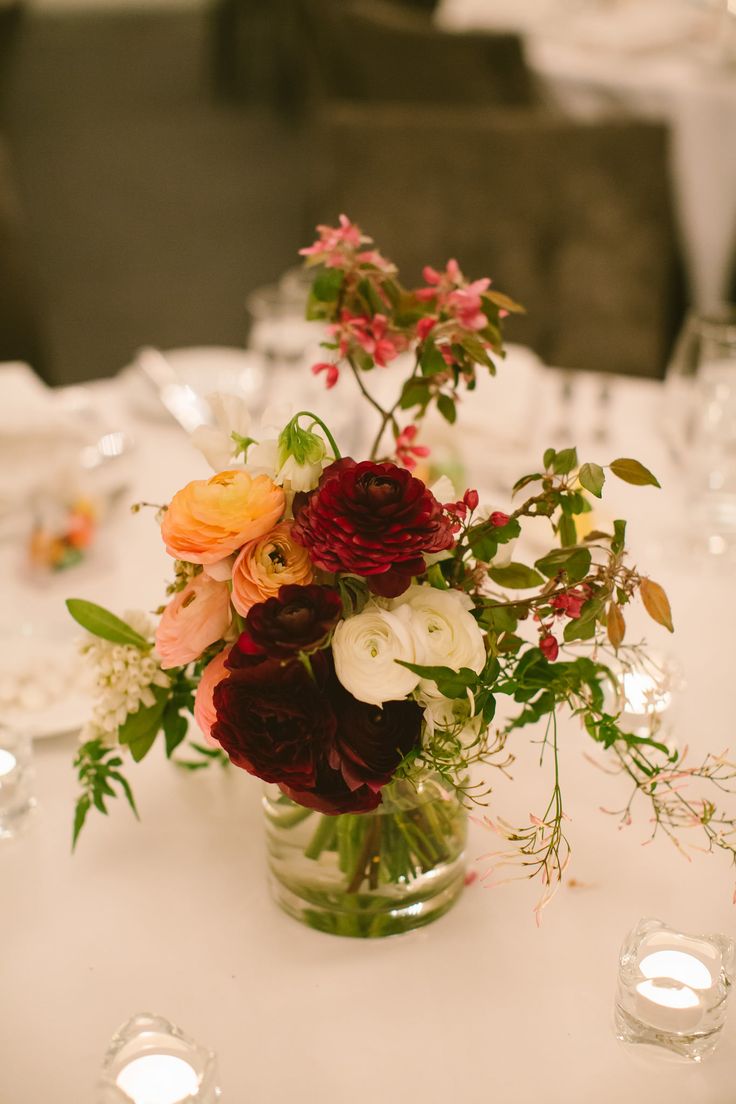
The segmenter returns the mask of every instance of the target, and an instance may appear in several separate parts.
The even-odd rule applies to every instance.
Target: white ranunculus
[[[480,673],[485,664],[486,656],[483,634],[471,612],[473,601],[469,596],[455,589],[443,590],[425,584],[410,586],[406,592],[394,601],[392,608],[395,613],[407,606],[411,612],[409,624],[416,646],[417,662],[423,665],[438,665],[458,670],[463,666]],[[420,686],[423,698],[436,698],[441,696],[435,682],[422,679]]]
[[[370,602],[361,612],[338,623],[333,636],[332,646],[337,676],[344,687],[358,700],[377,705],[389,700],[403,699],[413,692],[419,681],[419,677],[395,661],[417,662],[413,635],[410,628],[411,611],[408,606],[391,611]]]

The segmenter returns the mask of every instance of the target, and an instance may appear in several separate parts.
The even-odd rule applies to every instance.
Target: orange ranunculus
[[[162,534],[169,554],[187,562],[209,564],[226,557],[247,542],[257,539],[269,531],[283,514],[285,506],[284,491],[264,475],[253,477],[243,470],[223,471],[207,480],[194,480],[175,494],[166,512],[162,525]]]
[[[224,637],[231,623],[230,593],[228,584],[211,579],[208,575],[202,573],[193,577],[180,592],[175,595],[165,608],[156,631],[156,647],[161,659],[161,666],[165,669],[184,665],[198,658],[207,647]]]
[[[244,616],[254,604],[278,595],[280,588],[287,584],[309,585],[313,578],[313,569],[307,550],[291,537],[293,521],[287,520],[277,526],[267,535],[244,546],[234,564],[232,574],[232,602],[238,612]]]

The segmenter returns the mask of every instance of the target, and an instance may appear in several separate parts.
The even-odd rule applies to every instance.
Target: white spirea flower
[[[247,403],[242,397],[229,394],[213,393],[206,398],[215,420],[214,426],[203,425],[196,428],[191,435],[192,443],[203,455],[216,473],[234,467],[242,467],[243,461],[239,453],[240,449],[238,439],[248,439],[251,428],[251,418]]]
[[[333,636],[332,646],[337,676],[344,687],[358,700],[377,705],[389,700],[403,699],[413,692],[419,681],[419,677],[395,661],[417,662],[413,635],[410,628],[411,610],[409,606],[392,611],[370,602],[360,613],[338,623]]]
[[[154,705],[156,700],[152,689],[153,685],[166,689],[170,684],[169,677],[161,670],[159,658],[154,651],[144,652],[133,645],[121,645],[88,633],[80,645],[80,651],[93,669],[92,691],[96,699],[90,720],[81,732],[81,740],[101,739],[105,744],[116,744],[118,730],[129,714],[134,713],[140,708]],[[147,640],[153,640],[153,626],[149,618],[139,611],[125,613],[124,621]]]
[[[404,607],[410,610],[409,628],[414,638],[418,663],[425,665],[439,665],[458,670],[463,666],[479,673],[485,665],[486,655],[483,634],[472,614],[473,602],[468,595],[455,589],[441,590],[427,584],[419,585],[414,584],[391,604],[395,613]],[[441,698],[435,682],[422,679],[420,686],[422,699]]]

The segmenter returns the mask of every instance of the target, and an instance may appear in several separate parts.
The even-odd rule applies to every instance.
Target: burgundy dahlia
[[[246,618],[246,631],[238,642],[240,651],[254,652],[252,646],[273,658],[290,658],[298,652],[311,649],[322,643],[340,618],[342,604],[338,592],[330,587],[314,585],[289,585],[281,587],[277,597],[270,598],[251,607]]]
[[[314,563],[329,572],[344,571],[367,577],[371,590],[386,597],[394,597],[406,590],[412,577],[426,570],[423,555],[448,549],[454,544],[451,526],[439,503],[421,480],[393,464],[343,458],[326,467],[318,486],[298,512],[292,532],[294,537],[307,548]]]

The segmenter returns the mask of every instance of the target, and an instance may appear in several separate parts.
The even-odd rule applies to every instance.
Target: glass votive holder
[[[216,1056],[162,1017],[144,1013],[135,1016],[118,1030],[113,1037],[104,1060],[98,1095],[98,1104],[215,1104],[220,1098],[220,1090],[217,1084],[217,1069]]]
[[[32,742],[29,736],[12,729],[0,727],[0,840],[13,838],[23,830],[36,804],[34,793],[34,773],[32,759]]]
[[[624,1042],[662,1048],[675,1057],[688,1061],[699,1062],[714,1050],[725,1022],[729,992],[734,977],[734,943],[724,935],[691,935],[679,932],[655,919],[642,919],[627,936],[621,948],[615,1009],[616,1035]]]

